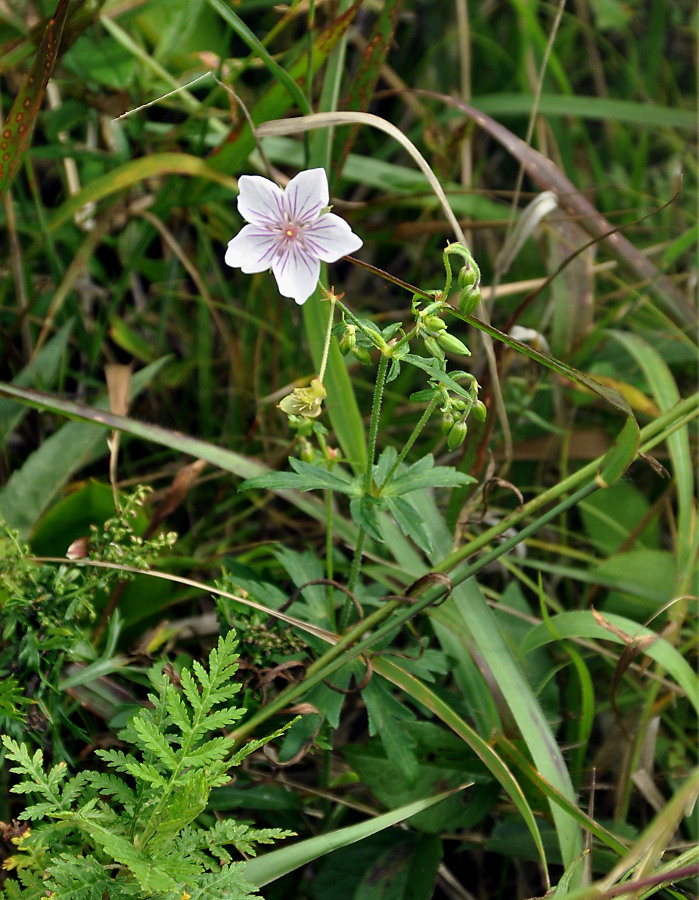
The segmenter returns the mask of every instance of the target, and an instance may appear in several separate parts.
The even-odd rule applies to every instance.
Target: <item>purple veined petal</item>
[[[329,204],[329,190],[326,172],[322,167],[309,170],[301,171],[290,180],[286,188],[284,197],[285,207],[291,221],[300,224],[306,224],[316,219],[322,209]]]
[[[282,296],[294,299],[297,304],[302,305],[311,295],[317,286],[320,274],[320,261],[302,250],[297,246],[291,246],[277,256],[272,263],[272,270],[277,282],[279,291]]]
[[[279,245],[278,237],[273,233],[256,225],[246,225],[241,230],[228,244],[224,260],[227,265],[239,268],[246,274],[258,273],[269,269],[272,265],[274,255]]]
[[[237,204],[241,216],[248,222],[254,225],[266,225],[277,224],[284,221],[283,217],[285,202],[284,193],[280,187],[262,176],[252,176],[242,175],[238,180],[239,192]]]
[[[363,246],[363,241],[353,232],[347,222],[335,214],[329,213],[320,216],[317,221],[305,227],[303,234],[306,249],[323,262],[335,262],[342,257],[354,252]]]

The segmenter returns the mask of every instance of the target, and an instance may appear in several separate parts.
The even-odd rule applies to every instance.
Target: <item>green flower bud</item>
[[[481,422],[484,422],[487,416],[487,408],[485,404],[479,400],[475,400],[471,409],[471,413],[475,419]]]
[[[481,298],[481,291],[479,286],[475,285],[464,289],[461,293],[459,303],[459,309],[462,315],[469,315],[473,314],[480,304]]]
[[[470,356],[471,353],[462,341],[446,331],[442,331],[437,336],[437,340],[440,346],[445,350],[452,353],[460,355]]]
[[[464,441],[467,435],[467,426],[465,421],[461,420],[454,424],[449,433],[447,439],[447,445],[449,450],[452,451],[459,447]]]
[[[433,332],[442,332],[447,329],[447,325],[442,319],[437,316],[429,316],[424,319],[424,324],[426,328]]]
[[[461,399],[452,400],[452,406],[455,410],[462,411],[466,410],[466,401]]]
[[[445,355],[435,338],[427,336],[428,337],[424,337],[424,345],[428,352],[435,358],[441,361],[445,359]]]
[[[455,423],[455,418],[451,411],[446,411],[443,415],[441,420],[440,427],[442,434],[446,437],[449,433]]]
[[[457,279],[459,288],[462,290],[477,284],[479,280],[479,274],[476,269],[469,265],[466,265],[459,271]]]
[[[339,348],[342,355],[346,355],[353,350],[356,345],[356,329],[354,325],[348,325],[345,331],[339,339]]]
[[[366,348],[359,345],[355,345],[350,351],[354,357],[364,365],[371,365],[371,359],[369,351]]]
[[[309,463],[313,462],[315,454],[313,446],[307,439],[300,440],[299,452],[299,456],[302,461]]]

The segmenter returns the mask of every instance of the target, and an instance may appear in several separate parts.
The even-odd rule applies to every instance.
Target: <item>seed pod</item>
[[[455,418],[451,411],[446,411],[443,415],[441,420],[440,427],[442,434],[446,437],[455,423]]]
[[[341,353],[345,356],[350,352],[351,352],[356,345],[356,329],[354,325],[350,325],[342,335],[339,341],[339,348]]]
[[[471,413],[477,421],[484,422],[487,416],[487,408],[485,404],[479,400],[475,400],[471,409]]]
[[[481,298],[481,292],[480,287],[474,285],[465,289],[461,293],[459,303],[459,309],[462,315],[469,315],[473,314],[480,304]]]
[[[437,341],[442,348],[447,351],[458,355],[471,356],[470,352],[466,346],[461,340],[445,331],[442,331],[437,336]]]
[[[457,279],[459,288],[462,290],[472,286],[478,282],[479,278],[479,273],[471,265],[466,265],[459,271]]]
[[[445,331],[447,327],[446,322],[437,316],[429,316],[424,319],[424,324],[430,331],[439,333]]]
[[[454,424],[447,437],[447,445],[449,450],[452,451],[459,447],[465,440],[468,430],[466,424],[462,419]]]
[[[426,349],[432,356],[440,361],[445,359],[445,355],[435,338],[427,336],[428,337],[424,337],[424,344]]]
[[[371,358],[369,352],[366,348],[359,345],[355,345],[350,351],[355,358],[365,365],[371,365]]]

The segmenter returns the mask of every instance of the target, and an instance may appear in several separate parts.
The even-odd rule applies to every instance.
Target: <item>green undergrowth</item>
[[[0,8],[1,193],[4,261],[0,269],[0,887],[6,898],[243,897],[260,890],[268,900],[443,900],[454,897],[685,897],[697,894],[697,516],[696,167],[695,10],[686,2],[471,3],[461,0],[301,3],[213,0],[36,0]],[[300,307],[280,296],[274,276],[224,265],[225,246],[245,224],[236,206],[239,176],[257,174],[279,183],[315,167],[327,170],[332,208],[364,242],[352,258],[322,266],[320,289]]]

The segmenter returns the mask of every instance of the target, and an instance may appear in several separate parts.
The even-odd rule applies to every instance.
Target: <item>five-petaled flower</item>
[[[261,272],[271,268],[281,294],[303,304],[312,294],[318,283],[321,262],[335,262],[342,257],[359,249],[363,243],[342,218],[327,211],[329,196],[327,177],[324,169],[318,168],[300,172],[290,180],[285,190],[264,177],[243,175],[239,179],[238,211],[248,223],[229,243],[225,257],[226,263],[248,274]]]

